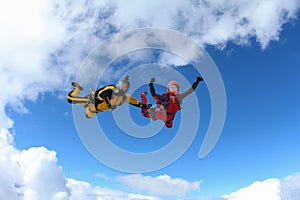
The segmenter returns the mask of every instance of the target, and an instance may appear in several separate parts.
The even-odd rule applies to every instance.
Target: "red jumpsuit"
[[[156,94],[155,89],[153,83],[149,84],[152,97],[156,100],[156,108],[149,108],[151,109],[142,108],[142,116],[156,120],[158,119],[164,121],[167,128],[171,128],[173,125],[173,120],[177,111],[181,109],[182,100],[194,91],[198,84],[198,83],[203,80],[198,78],[197,79],[192,85],[189,89],[181,94],[176,94],[172,92],[168,91],[167,93],[163,93],[162,95],[158,94]],[[147,101],[145,93],[141,93],[141,98],[142,104],[147,104]]]

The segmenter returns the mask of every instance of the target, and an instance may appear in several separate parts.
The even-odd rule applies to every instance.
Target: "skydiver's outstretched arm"
[[[199,76],[198,76],[196,80],[188,90],[184,92],[180,95],[181,99],[185,98],[187,96],[193,92],[196,88],[198,86],[199,82],[203,81],[203,78]]]
[[[126,102],[127,102],[132,105],[140,108],[144,108],[148,109],[153,106],[151,105],[153,104],[143,104],[136,99],[131,96],[132,95],[126,94]]]
[[[165,102],[165,98],[161,95],[157,94],[155,91],[154,85],[153,83],[155,82],[155,78],[151,78],[150,81],[149,85],[151,94],[154,99],[157,100],[162,101],[160,102]]]

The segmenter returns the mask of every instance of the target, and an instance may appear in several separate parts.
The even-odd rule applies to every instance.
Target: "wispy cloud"
[[[70,200],[83,200],[81,199],[87,200],[104,199],[125,200],[123,199],[130,200],[160,200],[160,198],[149,196],[139,194],[127,193],[116,190],[105,188],[100,187],[96,186],[94,187],[88,183],[83,181],[79,181],[74,179],[69,178],[68,180],[67,178],[67,187],[70,188],[71,194]]]
[[[145,191],[151,194],[158,195],[179,195],[179,196],[187,194],[189,192],[199,190],[200,186],[200,181],[190,182],[186,180],[179,178],[171,178],[170,176],[166,175],[157,176],[157,177],[144,176],[141,174],[131,174],[133,175],[119,176],[117,179],[124,184],[136,189],[143,191]]]
[[[109,177],[104,174],[100,173],[96,173],[95,176],[101,178],[105,180],[111,180],[111,177]]]

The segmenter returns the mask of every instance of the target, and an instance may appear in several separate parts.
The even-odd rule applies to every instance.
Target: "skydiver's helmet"
[[[129,76],[126,76],[126,77],[118,82],[116,86],[117,87],[115,93],[121,95],[122,95],[128,92],[128,91],[130,87]]]
[[[178,94],[179,92],[179,85],[177,81],[171,80],[173,81],[171,81],[168,83],[167,88],[168,92],[175,93],[173,94]]]

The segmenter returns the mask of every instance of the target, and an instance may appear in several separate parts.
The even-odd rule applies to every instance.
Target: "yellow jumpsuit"
[[[118,95],[118,93],[114,94],[113,93],[113,92],[116,88],[115,84],[102,87],[95,92],[95,97],[94,99],[92,95],[89,95],[82,97],[79,96],[80,90],[76,87],[68,94],[67,98],[69,103],[78,104],[79,104],[85,107],[86,109],[85,113],[87,118],[91,118],[95,116],[96,116],[97,113],[102,112],[108,110],[112,110],[116,109],[116,107],[121,105],[125,102],[127,102],[132,105],[139,107],[141,106],[141,103],[136,99],[131,96],[132,95],[126,94]]]

